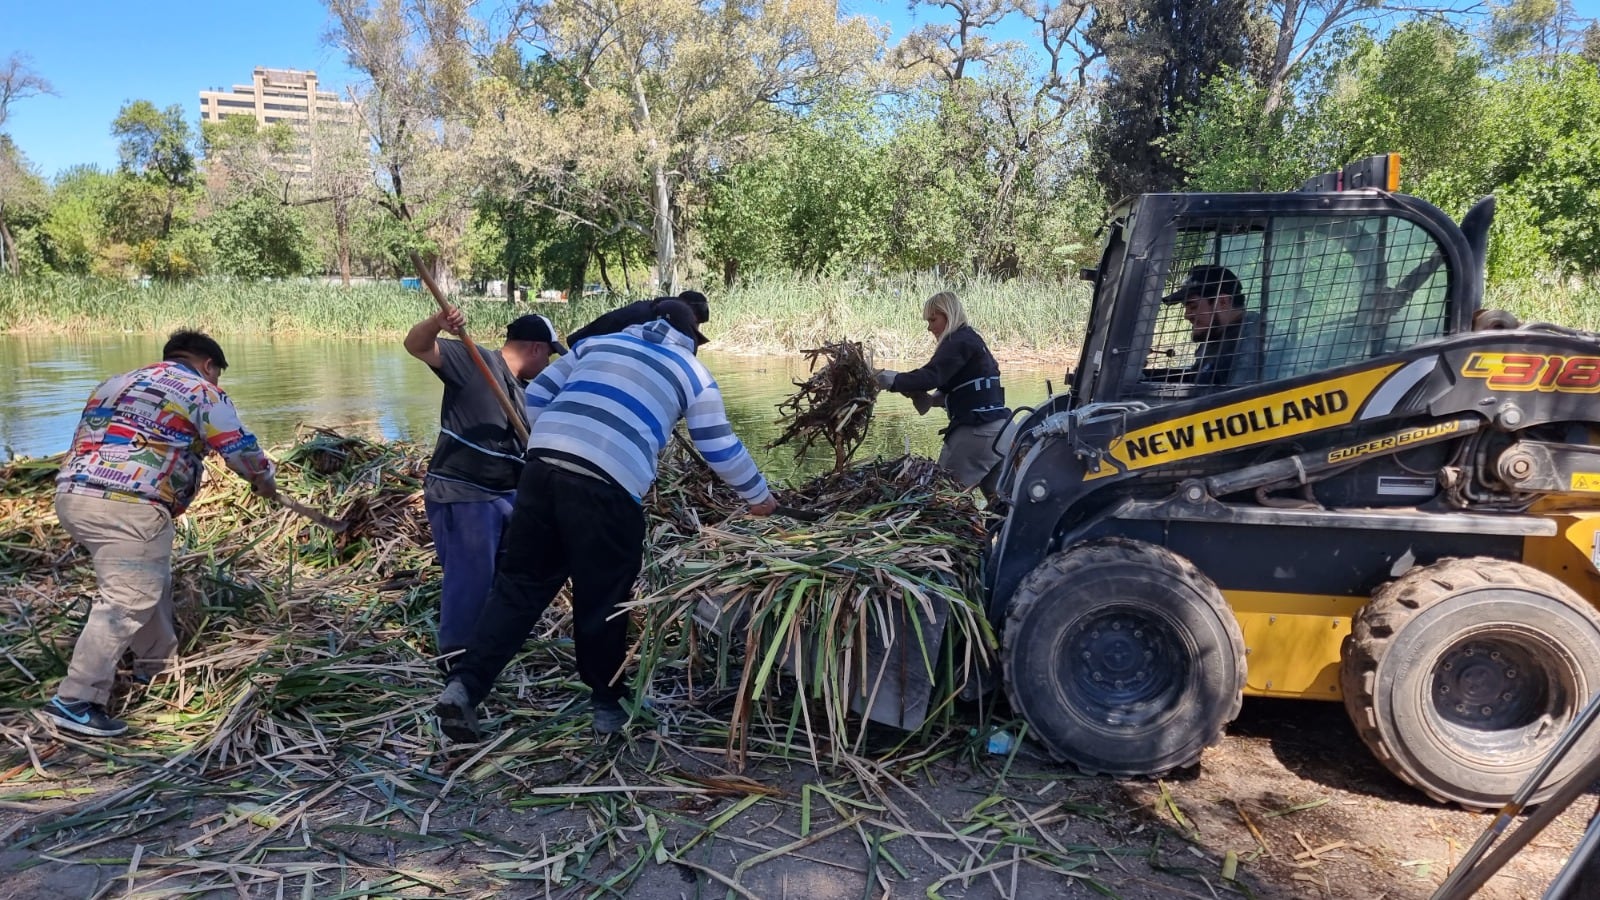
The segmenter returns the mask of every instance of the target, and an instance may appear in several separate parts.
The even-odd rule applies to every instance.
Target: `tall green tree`
[[[54,94],[53,88],[49,82],[32,69],[26,56],[14,53],[0,67],[0,270],[15,275],[21,271],[18,243],[13,224],[17,217],[37,211],[43,196],[43,183],[21,152],[5,131],[10,106],[15,101],[42,94]]]
[[[1583,28],[1587,21],[1578,16],[1570,0],[1506,0],[1493,4],[1487,28],[1486,42],[1490,51],[1502,57],[1513,58],[1535,57],[1548,65],[1563,55],[1581,51],[1584,41]]]
[[[894,188],[889,179],[887,136],[877,110],[865,94],[854,93],[828,99],[790,121],[766,154],[718,173],[702,222],[704,255],[720,271],[725,284],[732,284],[741,274],[797,272],[815,276],[862,264],[883,264],[891,238],[889,231]]]
[[[922,4],[936,18],[918,27],[892,52],[903,84],[908,84],[913,99],[898,106],[914,115],[897,126],[896,141],[905,148],[892,153],[896,184],[911,187],[895,199],[893,231],[910,262],[1008,277],[1023,270],[1023,255],[1040,243],[1057,188],[1071,182],[1071,173],[1082,157],[1080,137],[1087,97],[1086,72],[1090,61],[1078,43],[1090,7],[1085,3],[1037,3],[1026,0],[931,0]],[[1009,15],[1030,21],[1036,42],[1031,53],[1020,39],[995,40],[990,32]]]
[[[196,185],[196,158],[193,133],[184,117],[183,108],[175,103],[162,111],[145,99],[125,104],[112,124],[111,134],[118,139],[119,160],[122,170],[138,177],[157,189],[161,197],[158,238],[165,239],[171,233],[179,204]]]
[[[750,157],[754,146],[771,134],[776,122],[768,113],[773,107],[804,107],[839,81],[866,67],[880,40],[863,18],[840,18],[832,0],[753,0],[741,3],[680,0],[547,0],[515,7],[510,32],[521,37],[520,50],[530,58],[552,60],[565,68],[578,90],[529,95],[505,107],[506,145],[516,148],[520,170],[549,186],[553,195],[586,198],[563,211],[600,206],[596,188],[616,196],[624,190],[649,217],[643,221],[617,217],[625,226],[649,237],[654,249],[656,276],[664,289],[675,290],[680,273],[680,232],[714,171]]]
[[[57,271],[79,274],[119,274],[114,263],[106,259],[105,252],[111,242],[108,223],[109,212],[116,189],[116,177],[91,166],[74,166],[57,175],[52,189],[49,208],[40,227],[46,261]]]
[[[30,164],[8,135],[0,132],[0,271],[14,276],[23,272],[19,246],[22,227],[34,225],[44,210],[47,193],[43,180]]]
[[[1483,129],[1481,143],[1489,157],[1484,178],[1501,200],[1491,247],[1491,272],[1499,277],[1522,278],[1555,274],[1600,275],[1600,222],[1594,214],[1600,207],[1600,77],[1594,65],[1576,56],[1564,56],[1549,64],[1533,57],[1518,61],[1501,79],[1488,83],[1482,117],[1491,126]]]
[[[462,36],[473,29],[465,0],[324,0],[334,23],[327,39],[345,53],[349,67],[365,77],[354,97],[371,146],[374,202],[391,216],[398,229],[371,222],[367,232],[383,234],[394,264],[404,271],[407,252],[418,251],[437,279],[449,283],[448,268],[440,263],[456,251],[471,215],[471,193],[456,171],[454,151],[471,136],[463,125],[465,96],[471,86],[470,46]],[[340,197],[351,197],[352,180],[341,179]]]
[[[214,268],[221,273],[246,279],[277,278],[298,275],[304,270],[309,254],[308,240],[299,208],[283,203],[281,196],[263,191],[238,195],[226,205],[214,211],[205,223],[215,255]]]
[[[314,238],[323,245],[323,256],[333,260],[344,285],[350,285],[353,247],[359,220],[377,211],[378,207],[371,201],[375,186],[366,133],[360,126],[347,123],[321,123],[310,138],[312,165],[304,202],[313,208],[313,215],[321,215],[332,228],[314,229]]]
[[[1107,71],[1099,104],[1099,122],[1090,139],[1101,183],[1112,196],[1173,189],[1184,182],[1184,174],[1162,150],[1161,140],[1174,132],[1183,107],[1199,102],[1207,83],[1227,70],[1249,71],[1251,36],[1256,30],[1250,4],[1243,0],[1112,0],[1098,4],[1086,32],[1087,41],[1104,56]]]
[[[284,160],[294,151],[297,138],[292,128],[284,121],[261,126],[252,115],[232,115],[215,122],[202,122],[200,132],[200,143],[204,156],[205,185],[210,193],[222,195],[224,200],[235,195],[256,194],[275,195],[287,203],[294,188],[295,168]]]

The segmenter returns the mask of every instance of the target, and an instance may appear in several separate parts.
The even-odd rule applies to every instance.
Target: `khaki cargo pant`
[[[68,672],[57,691],[64,698],[106,704],[110,697],[118,664],[124,652],[132,649],[138,674],[152,675],[162,670],[175,652],[178,644],[173,621],[171,562],[174,532],[171,516],[166,509],[143,502],[126,502],[63,492],[56,496],[55,507],[59,519],[68,533],[92,555],[99,592],[74,649]]]
[[[1002,460],[1010,445],[1010,440],[997,441],[1010,425],[1009,420],[999,420],[977,425],[958,425],[949,427],[937,464],[951,473],[963,488],[970,489],[976,486],[991,500],[996,489]]]

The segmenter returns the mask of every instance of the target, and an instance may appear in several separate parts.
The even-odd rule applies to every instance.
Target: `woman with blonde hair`
[[[939,462],[965,489],[978,486],[992,504],[1002,458],[996,444],[1012,414],[1006,405],[998,365],[980,335],[970,325],[961,302],[953,292],[940,291],[925,302],[922,315],[937,343],[932,359],[919,369],[902,373],[880,368],[876,375],[880,388],[910,396],[921,415],[931,406],[944,406],[949,418]]]

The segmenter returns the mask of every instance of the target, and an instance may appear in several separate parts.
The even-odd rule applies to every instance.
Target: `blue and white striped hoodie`
[[[679,418],[686,418],[691,441],[719,477],[735,489],[748,504],[761,504],[771,496],[768,485],[728,422],[720,390],[711,374],[693,353],[693,339],[673,329],[663,318],[612,334],[589,338],[548,366],[527,386],[526,399],[530,430],[529,451],[547,449],[579,457],[601,469],[638,499],[646,494],[656,477],[658,458]]]

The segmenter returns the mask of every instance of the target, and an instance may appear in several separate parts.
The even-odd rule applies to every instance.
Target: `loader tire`
[[[1107,539],[1079,545],[1047,557],[1019,586],[1007,615],[1002,656],[1008,698],[1052,756],[1090,773],[1129,776],[1157,775],[1196,762],[1204,749],[1220,741],[1223,729],[1239,712],[1245,677],[1243,642],[1238,624],[1215,584],[1187,560],[1159,546],[1123,539]]]
[[[1490,558],[1448,559],[1414,569],[1379,589],[1356,617],[1342,648],[1341,683],[1346,709],[1366,745],[1388,770],[1436,800],[1479,810],[1500,807],[1535,769],[1600,684],[1600,615],[1569,587],[1549,575],[1521,564]],[[1592,729],[1532,799],[1541,803],[1600,748],[1600,729]]]

